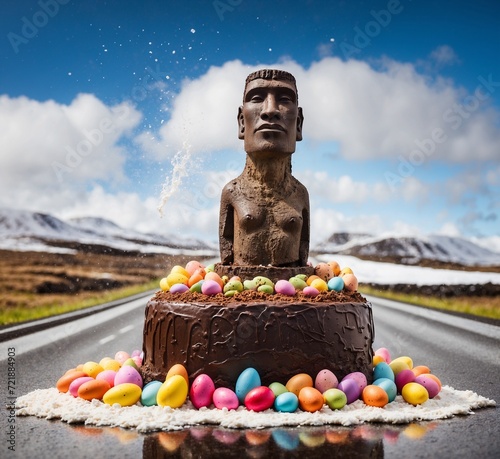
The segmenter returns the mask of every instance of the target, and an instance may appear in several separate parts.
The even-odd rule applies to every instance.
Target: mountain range
[[[0,209],[0,249],[24,251],[28,250],[65,253],[73,253],[77,251],[90,251],[96,253],[128,252],[178,254],[212,256],[217,254],[218,248],[212,243],[192,238],[139,232],[131,229],[122,228],[111,221],[102,218],[88,217],[75,218],[65,221],[48,214],[24,210]]]
[[[388,261],[408,265],[421,265],[430,262],[446,264],[454,264],[466,266],[500,266],[500,254],[495,244],[496,238],[490,241],[491,248],[480,245],[473,241],[459,237],[455,237],[440,235],[397,235],[393,234],[373,235],[362,233],[341,233],[333,233],[326,241],[314,247],[313,251],[317,253],[331,253],[355,256],[359,258],[377,261]]]
[[[106,218],[85,217],[62,220],[50,214],[12,209],[0,209],[0,249],[8,250],[71,253],[82,251],[101,253],[125,252],[179,254],[218,257],[218,247],[216,243],[193,238],[139,232],[131,229],[122,228]],[[340,254],[378,261],[386,261],[409,265],[420,265],[434,262],[468,266],[500,266],[500,248],[492,243],[490,248],[464,238],[439,235],[373,235],[366,233],[337,232],[331,235],[326,241],[311,247],[311,255],[320,254]]]

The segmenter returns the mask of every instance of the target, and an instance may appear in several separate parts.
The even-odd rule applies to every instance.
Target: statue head
[[[291,155],[295,150],[296,141],[302,140],[302,131],[303,117],[302,110],[298,105],[298,93],[294,76],[284,70],[263,69],[252,73],[246,79],[243,101],[243,105],[239,107],[238,116],[239,138],[244,140],[245,150],[249,155],[263,153]]]

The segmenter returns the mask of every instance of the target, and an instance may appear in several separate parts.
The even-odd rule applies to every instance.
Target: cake
[[[252,73],[246,79],[242,105],[238,111],[238,137],[243,140],[247,156],[243,172],[224,186],[221,193],[219,223],[220,262],[214,268],[220,283],[236,277],[240,284],[262,276],[269,281],[267,285],[231,291],[231,297],[215,290],[206,295],[191,291],[190,273],[177,274],[161,284],[167,292],[160,292],[146,305],[143,342],[144,359],[142,369],[145,381],[164,380],[169,368],[176,364],[184,364],[191,380],[204,373],[211,377],[217,385],[233,387],[240,373],[247,368],[256,368],[263,384],[285,381],[298,373],[308,373],[313,379],[322,369],[330,369],[339,379],[352,372],[363,372],[369,381],[372,373],[372,347],[374,332],[371,305],[356,291],[357,281],[352,274],[346,290],[328,289],[324,282],[321,294],[311,297],[290,285],[287,294],[278,290],[278,281],[286,283],[300,274],[308,278],[316,272],[308,262],[310,227],[309,195],[306,187],[291,175],[291,158],[296,142],[302,139],[303,110],[298,105],[298,94],[294,76],[282,70],[263,69]],[[335,275],[332,270],[328,275],[318,276],[322,282]],[[179,290],[177,282],[183,284]]]
[[[220,294],[216,298],[196,293],[171,294],[167,292],[158,292],[146,305],[143,346],[144,356],[142,372],[146,382],[152,380],[163,381],[169,368],[178,363],[185,365],[191,380],[203,373],[208,374],[214,381],[216,386],[233,387],[239,374],[248,367],[254,367],[259,373],[264,386],[276,381],[284,383],[295,374],[306,373],[314,378],[318,372],[326,368],[331,370],[339,380],[351,372],[360,371],[370,380],[372,372],[372,346],[374,331],[371,306],[359,293],[329,292],[310,298],[300,295],[292,297],[278,294],[270,295],[254,291],[245,291],[230,299]]]

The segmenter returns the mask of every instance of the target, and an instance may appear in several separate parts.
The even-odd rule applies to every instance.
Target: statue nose
[[[279,107],[276,98],[270,93],[266,98],[264,102],[262,111],[261,116],[263,119],[268,120],[274,118],[279,118],[280,114]]]

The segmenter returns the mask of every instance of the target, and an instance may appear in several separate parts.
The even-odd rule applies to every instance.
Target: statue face
[[[294,87],[290,82],[277,80],[258,79],[248,82],[243,103],[238,112],[239,138],[244,140],[244,148],[247,153],[269,152],[274,153],[292,154],[295,150],[296,141],[302,140],[302,125],[303,119],[302,110],[297,103],[297,95]]]

